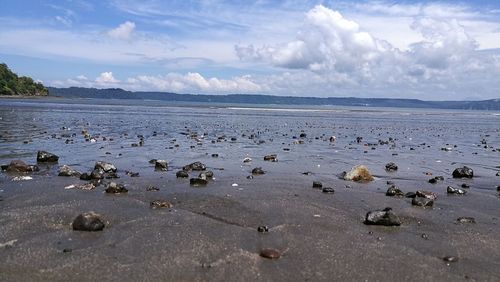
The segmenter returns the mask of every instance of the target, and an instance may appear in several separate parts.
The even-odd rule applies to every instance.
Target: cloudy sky
[[[468,1],[334,1],[262,0],[258,1],[214,0],[180,0],[104,1],[66,0],[54,1],[2,0],[0,12],[0,60],[17,73],[31,76],[47,85],[60,87],[75,86],[104,88],[119,87],[127,90],[222,94],[233,93],[257,93],[279,95],[329,97],[339,96],[416,98],[430,100],[455,100],[500,98],[500,0]]]

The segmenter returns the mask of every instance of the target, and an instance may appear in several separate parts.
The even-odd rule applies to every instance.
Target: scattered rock
[[[265,174],[265,173],[264,169],[263,171],[261,167],[257,167],[253,169],[252,170],[252,174],[259,175]]]
[[[81,173],[70,167],[66,165],[63,165],[63,166],[59,168],[59,172],[58,176],[65,176],[72,177],[70,176],[80,177]]]
[[[160,171],[167,171],[168,169],[168,165],[166,160],[156,160],[155,163],[155,170]]]
[[[447,189],[447,193],[450,194],[464,195],[468,192],[467,191],[459,188],[455,188],[451,186],[448,186]]]
[[[399,189],[399,188],[394,185],[392,185],[387,189],[386,193],[386,196],[392,196],[390,197],[396,196],[401,197],[405,196],[404,192]]]
[[[473,170],[470,168],[466,166],[463,166],[465,167],[455,169],[452,174],[453,176],[453,178],[472,178],[473,176]]]
[[[313,181],[312,187],[315,188],[322,188],[323,186],[321,182],[317,181]]]
[[[93,170],[90,175],[91,177],[91,179],[104,179],[104,170],[101,168],[97,168]]]
[[[206,179],[198,178],[191,178],[190,181],[190,185],[195,186],[203,186],[207,185],[208,181]]]
[[[103,172],[107,173],[112,172],[116,172],[117,170],[117,169],[113,164],[101,161],[99,161],[95,163],[94,169],[99,169],[103,170]]]
[[[336,191],[332,188],[330,187],[324,187],[322,190],[323,193],[332,194]]]
[[[57,155],[44,151],[38,151],[37,156],[37,162],[58,162],[59,157]]]
[[[264,161],[268,161],[275,162],[279,161],[277,159],[277,155],[275,154],[270,154],[272,155],[268,155],[264,156]]]
[[[10,163],[6,168],[5,170],[8,172],[13,173],[25,173],[30,172],[39,171],[39,170],[38,166],[32,165],[28,165],[24,162],[21,160],[14,160],[10,162]]]
[[[428,198],[422,197],[418,197],[418,196],[412,199],[412,205],[422,207],[432,207],[434,202],[434,200]]]
[[[276,259],[280,258],[281,255],[279,251],[274,249],[262,249],[260,252],[260,256],[265,258],[272,259]]]
[[[416,191],[416,197],[421,197],[433,200],[435,200],[437,199],[437,195],[436,193],[422,190],[420,190]]]
[[[185,170],[181,170],[176,172],[176,177],[179,178],[185,178],[189,177],[189,176],[188,172],[184,171]]]
[[[100,231],[104,229],[105,225],[103,220],[102,219],[101,215],[98,214],[94,212],[86,212],[88,213],[83,213],[77,216],[74,220],[72,224],[72,226],[73,230],[84,231]]]
[[[385,165],[385,170],[389,172],[393,172],[398,170],[398,166],[393,162],[390,162]]]
[[[114,183],[116,182],[110,182],[105,190],[106,193],[118,194],[121,193],[126,193],[129,191],[123,186],[125,185]]]
[[[457,218],[457,223],[476,223],[475,218],[471,217],[461,217]]]
[[[183,170],[188,171],[192,171],[190,170],[197,171],[202,171],[206,170],[206,166],[202,163],[198,161],[190,164],[183,167]]]
[[[269,232],[269,227],[264,225],[260,226],[258,226],[257,231],[261,233],[265,233]]]
[[[373,225],[394,226],[400,226],[401,222],[398,216],[393,212],[391,208],[388,207],[383,210],[381,210],[371,211],[366,214],[366,217],[364,223],[368,225]]]
[[[155,200],[151,202],[150,201],[150,206],[152,209],[163,208],[173,208],[173,205],[169,202],[165,200]]]
[[[360,165],[353,167],[349,172],[344,175],[343,179],[345,180],[359,182],[368,182],[374,180],[373,176],[371,175],[369,171],[366,166],[361,165]]]
[[[209,179],[213,179],[214,174],[213,172],[208,170],[208,171],[201,172],[198,177],[204,179],[208,180]]]

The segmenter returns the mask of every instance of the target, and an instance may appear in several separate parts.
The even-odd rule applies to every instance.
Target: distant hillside
[[[109,89],[81,88],[77,87],[63,88],[55,88],[49,87],[50,96],[73,98],[125,99],[156,100],[182,102],[205,102],[222,103],[269,104],[292,105],[326,105],[349,106],[380,107],[430,108],[451,109],[482,110],[500,110],[500,99],[496,99],[480,101],[424,101],[416,99],[365,98],[354,98],[350,97],[344,98],[328,97],[330,98],[306,97],[292,97],[265,95],[236,94],[224,95],[186,94],[181,94],[162,92],[133,92],[115,88]]]
[[[32,96],[44,96],[48,95],[48,90],[40,83],[34,82],[32,78],[23,76],[19,77],[14,73],[10,70],[6,64],[2,63],[0,66],[0,95],[9,95]]]

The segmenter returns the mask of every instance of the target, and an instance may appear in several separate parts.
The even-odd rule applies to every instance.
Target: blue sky
[[[47,85],[59,87],[75,86],[105,88],[118,87],[130,90],[220,94],[235,93],[256,93],[280,95],[330,97],[338,96],[415,98],[433,100],[487,99],[500,98],[500,1],[312,1],[239,1],[195,0],[93,1],[77,0],[43,1],[3,0],[0,11],[0,61],[8,64],[12,70],[22,75],[29,75]]]

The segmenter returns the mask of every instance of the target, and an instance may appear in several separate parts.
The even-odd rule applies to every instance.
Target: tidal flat
[[[114,281],[118,280],[185,281],[333,281],[461,281],[500,281],[500,114],[493,112],[401,109],[313,107],[302,109],[244,107],[223,105],[174,105],[163,103],[134,101],[134,105],[93,100],[23,99],[1,99],[0,105],[0,220],[0,281]],[[368,181],[346,181],[352,167],[365,166],[374,180]],[[397,216],[398,223],[391,226],[371,224],[366,213],[378,211],[387,223]],[[37,157],[39,150],[54,154],[59,159],[47,162]],[[9,165],[17,159],[34,171],[20,171]],[[100,221],[87,225],[79,215],[89,213],[86,218],[98,216]],[[454,173],[465,167],[472,169],[474,175]],[[431,200],[433,205],[411,204]],[[86,226],[98,227],[93,231],[82,231]]]

